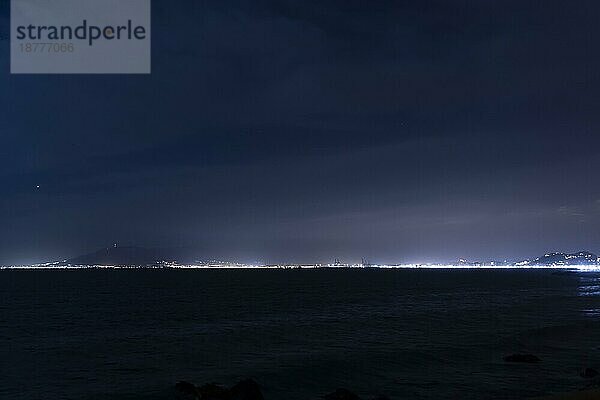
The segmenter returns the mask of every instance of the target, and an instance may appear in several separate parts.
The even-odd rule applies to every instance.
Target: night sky
[[[152,4],[152,75],[9,75],[9,1],[0,0],[0,264],[63,259],[117,243],[137,246],[194,248],[200,258],[271,262],[359,261],[363,257],[377,263],[452,261],[458,258],[512,260],[537,256],[548,251],[600,250],[600,31],[599,1],[352,1],[157,1]]]

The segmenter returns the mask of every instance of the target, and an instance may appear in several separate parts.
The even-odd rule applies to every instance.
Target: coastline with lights
[[[298,264],[289,263],[279,264],[243,263],[217,260],[184,262],[172,260],[149,261],[147,260],[136,262],[134,257],[123,257],[122,251],[119,255],[120,259],[114,255],[111,248],[107,248],[94,253],[69,260],[34,264],[0,266],[0,269],[43,270],[96,269],[270,269],[285,270],[308,269],[545,269],[549,268],[585,271],[600,271],[600,258],[591,252],[583,251],[575,253],[549,253],[534,259],[515,262],[494,262],[473,262],[461,259],[454,263],[410,263],[388,264],[373,264],[364,260],[359,263],[343,263],[336,259],[334,263]],[[130,252],[134,249],[136,253],[141,253],[141,248],[124,248]]]

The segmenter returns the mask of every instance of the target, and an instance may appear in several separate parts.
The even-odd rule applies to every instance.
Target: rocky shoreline
[[[208,383],[198,386],[186,381],[181,381],[176,384],[177,400],[265,400],[259,384],[252,379],[245,379],[230,387],[213,383]],[[579,372],[580,377],[592,382],[582,390],[571,393],[547,396],[538,399],[542,400],[600,400],[600,389],[597,380],[600,376],[598,371],[587,366]],[[347,388],[339,388],[329,393],[315,397],[326,400],[391,400],[387,395],[377,395],[369,397],[361,397]],[[505,356],[503,360],[507,363],[515,363],[536,364],[543,361],[533,354],[523,353],[516,353]]]
[[[201,386],[197,386],[187,381],[180,381],[175,386],[179,396],[177,400],[265,400],[259,384],[252,379],[246,379],[239,382],[230,388],[213,383],[207,383]],[[334,391],[319,397],[325,400],[363,400],[358,395],[347,389],[339,388]],[[390,400],[388,396],[378,395],[368,400]]]

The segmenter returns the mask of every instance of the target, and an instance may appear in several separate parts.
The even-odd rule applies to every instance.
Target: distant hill
[[[71,265],[115,265],[138,266],[146,266],[155,264],[166,259],[166,255],[164,251],[131,246],[127,247],[117,247],[105,248],[92,253],[87,254],[66,260],[60,264]]]
[[[525,260],[516,264],[519,266],[525,265],[538,266],[567,266],[590,265],[600,265],[600,258],[596,255],[587,251],[581,251],[576,253],[561,253],[557,252],[545,254],[545,255],[532,260]]]
[[[123,247],[115,246],[102,249],[95,252],[72,258],[55,264],[59,266],[92,266],[96,265],[109,266],[122,266],[139,267],[163,265],[162,261],[175,262],[182,265],[198,263],[198,258],[191,256],[198,253],[190,249],[183,248],[169,249],[161,249],[130,246]],[[534,266],[550,267],[569,266],[600,266],[600,257],[588,251],[581,251],[576,253],[565,253],[557,252],[549,253],[537,258],[514,263],[498,262],[493,264],[519,267]],[[479,266],[487,264],[479,262],[468,262],[460,259],[457,265],[470,266]]]

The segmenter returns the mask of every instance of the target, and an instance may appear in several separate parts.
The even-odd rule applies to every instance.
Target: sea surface
[[[214,382],[230,385],[250,376],[261,384],[266,400],[316,399],[342,386],[368,399],[382,393],[393,399],[516,399],[580,389],[594,383],[579,376],[581,367],[600,368],[600,273],[547,270],[321,270],[120,270],[0,271],[0,399],[173,399],[177,380],[185,380],[198,384]],[[533,353],[543,360],[538,365],[504,363],[504,355],[520,352]]]

